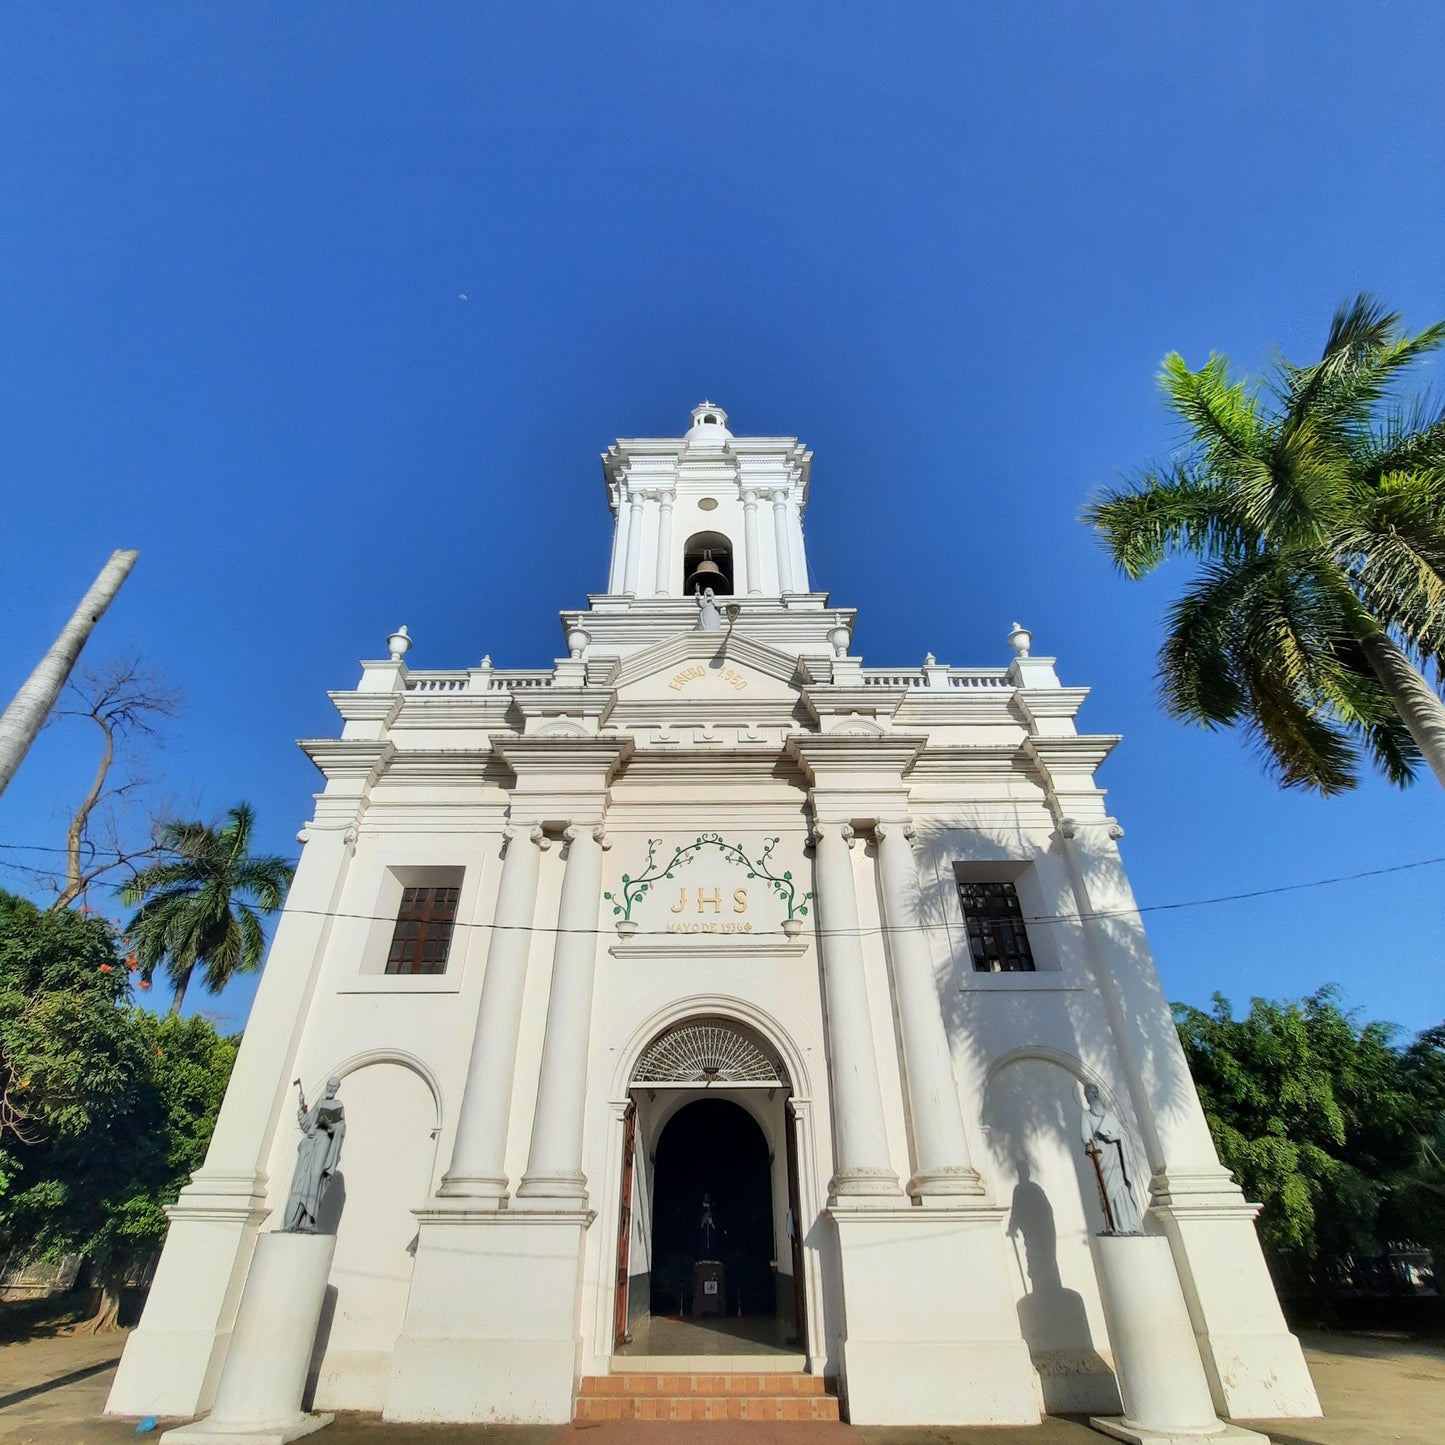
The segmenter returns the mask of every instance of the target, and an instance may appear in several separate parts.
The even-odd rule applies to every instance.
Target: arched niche
[[[439,1115],[438,1103],[427,1075],[407,1058],[361,1056],[331,1072],[341,1077],[347,1129],[337,1173],[321,1207],[321,1228],[335,1231],[336,1243],[313,1364],[315,1408],[379,1411],[383,1407],[392,1350],[404,1321],[412,1277],[417,1226],[413,1211],[425,1204],[431,1190]]]
[[[1027,1048],[1013,1051],[990,1069],[985,1086],[983,1116],[1000,1201],[1009,1208],[1006,1230],[1018,1280],[1017,1310],[1022,1334],[1028,1343],[1047,1411],[1110,1414],[1122,1408],[1108,1359],[1109,1345],[1089,1241],[1103,1226],[1102,1212],[1081,1141],[1082,1085],[1097,1078],[1080,1060],[1051,1049]]]

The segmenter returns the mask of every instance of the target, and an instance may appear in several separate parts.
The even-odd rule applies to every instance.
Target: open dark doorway
[[[654,1153],[653,1237],[650,1309],[654,1315],[691,1314],[695,1263],[708,1257],[722,1262],[725,1269],[725,1315],[771,1318],[775,1312],[771,1162],[767,1141],[760,1127],[743,1107],[722,1099],[700,1099],[681,1108],[665,1125]],[[706,1237],[701,1229],[705,1196],[709,1196],[716,1233]]]

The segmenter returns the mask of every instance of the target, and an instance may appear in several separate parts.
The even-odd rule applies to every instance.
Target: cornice
[[[803,687],[801,694],[804,705],[821,726],[823,718],[856,713],[865,716],[881,716],[892,718],[906,697],[906,689],[868,686],[861,687],[821,683]]]
[[[368,786],[386,770],[397,750],[394,744],[387,740],[353,739],[328,739],[300,739],[297,744],[328,780],[346,777],[364,779]]]
[[[629,736],[611,734],[592,737],[541,735],[521,736],[493,735],[490,740],[494,754],[503,760],[520,781],[538,777],[551,779],[563,776],[599,779],[602,786],[609,784],[619,768],[634,752],[636,742]]]
[[[1021,720],[1011,705],[1012,691],[990,689],[937,691],[914,689],[906,692],[894,716],[895,723],[901,726],[961,726],[992,725],[1027,730],[1027,720]]]
[[[805,778],[795,759],[775,749],[763,747],[744,748],[720,745],[692,746],[679,744],[646,746],[638,749],[628,758],[619,783],[646,785],[688,782],[710,784],[726,788],[738,787],[744,782],[779,781],[800,788],[805,785]]]
[[[725,938],[689,941],[628,941],[609,946],[608,953],[619,960],[638,959],[666,959],[676,962],[685,962],[688,956],[742,958],[801,957],[810,949],[810,941],[792,941],[769,934],[764,936],[729,935]],[[695,936],[689,935],[687,940],[694,940]]]
[[[1043,689],[1018,689],[1012,694],[1032,717],[1063,718],[1071,719],[1075,717],[1092,690],[1087,687],[1058,687]]]
[[[441,748],[399,749],[395,751],[385,772],[386,783],[444,782],[449,783],[482,782],[490,780],[495,782],[504,770],[499,767],[489,740],[484,740],[480,747],[449,749]]]
[[[947,780],[984,781],[1015,774],[1023,774],[1033,777],[1034,770],[1021,744],[954,745],[929,743],[914,764],[911,776],[915,782]]]
[[[741,697],[711,698],[703,700],[679,697],[665,699],[611,698],[602,715],[603,720],[610,728],[657,727],[667,723],[688,728],[708,723],[734,727],[754,722],[759,726],[798,728],[799,722],[796,696],[767,699],[751,699]]]
[[[1050,777],[1058,772],[1092,774],[1109,756],[1122,739],[1120,735],[1084,735],[1062,737],[1031,736],[1024,741],[1023,748]]]
[[[532,718],[565,714],[571,717],[600,717],[609,702],[609,693],[594,686],[554,687],[543,689],[520,689],[512,695],[511,702],[523,717]]]
[[[389,726],[406,700],[405,692],[379,692],[341,691],[329,691],[327,695],[344,722],[363,722],[378,723],[384,726]]]
[[[476,729],[488,731],[503,725],[512,699],[508,694],[498,692],[490,694],[461,694],[418,697],[409,693],[405,704],[391,724],[395,730],[439,729]]]
[[[817,786],[821,775],[831,776],[841,772],[876,775],[883,774],[890,778],[907,776],[927,742],[927,735],[892,732],[873,737],[833,734],[795,734],[786,739],[786,750],[800,765],[812,785]]]

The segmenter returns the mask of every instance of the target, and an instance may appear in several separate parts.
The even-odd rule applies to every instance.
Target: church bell
[[[726,577],[721,568],[712,560],[711,551],[705,551],[702,559],[685,583],[685,595],[692,596],[695,590],[705,591],[710,588],[716,595],[730,594],[731,589]]]

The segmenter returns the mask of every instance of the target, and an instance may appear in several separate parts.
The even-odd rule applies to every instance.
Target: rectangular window
[[[1008,882],[974,882],[960,879],[958,885],[961,904],[966,922],[973,969],[980,972],[1035,971],[1036,967],[1029,944],[1015,884]]]
[[[441,974],[445,972],[455,920],[460,888],[445,886],[409,886],[404,889],[385,969],[387,974]]]

